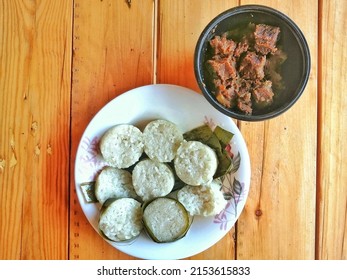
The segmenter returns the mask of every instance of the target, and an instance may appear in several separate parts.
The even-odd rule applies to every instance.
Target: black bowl
[[[205,28],[198,39],[195,51],[194,60],[194,68],[196,79],[201,90],[206,99],[218,110],[226,115],[236,119],[247,121],[257,121],[269,119],[280,115],[293,106],[302,94],[306,86],[309,76],[311,65],[309,47],[303,34],[297,25],[286,15],[272,8],[259,5],[245,5],[230,9],[220,14],[211,21]],[[206,63],[213,56],[211,47],[209,42],[213,37],[235,30],[240,30],[247,27],[250,23],[259,24],[265,24],[280,27],[281,31],[276,45],[284,51],[287,55],[287,59],[281,66],[280,73],[284,87],[282,89],[274,90],[275,95],[272,104],[258,108],[254,108],[252,114],[248,115],[235,108],[227,108],[222,105],[216,100],[214,90],[213,79],[211,73],[207,70]]]

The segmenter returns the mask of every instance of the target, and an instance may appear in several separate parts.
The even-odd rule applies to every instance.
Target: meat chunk
[[[237,106],[239,109],[240,110],[246,114],[252,114],[252,105],[251,96],[251,92],[244,90],[246,91],[242,91],[238,93],[239,96],[237,100]]]
[[[264,73],[264,68],[266,61],[266,57],[262,55],[258,55],[254,52],[253,52],[248,51],[246,55],[242,60],[239,69],[239,71],[241,75],[244,79],[254,79],[252,80],[258,79],[260,80],[264,78],[265,74]]]
[[[258,109],[273,103],[274,93],[273,88],[277,91],[282,84],[282,77],[280,74],[280,65],[286,60],[286,54],[281,51],[276,45],[281,28],[263,24],[256,24],[250,23],[247,27],[248,33],[242,33],[235,31],[215,37],[209,41],[212,51],[211,55],[206,64],[207,68],[211,75],[214,88],[213,88],[216,100],[222,105],[227,108],[235,108],[247,115],[250,115]],[[229,37],[234,36],[241,39],[235,42]]]
[[[240,110],[246,114],[252,114],[252,107],[251,94],[252,82],[249,80],[247,80],[240,78],[235,81],[235,82],[238,86],[237,97],[237,106]]]
[[[282,75],[280,73],[281,67],[283,63],[287,60],[287,54],[280,49],[278,49],[275,53],[267,58],[267,59],[264,70],[266,78],[267,77],[271,77],[272,87],[278,89],[284,89],[284,83]]]
[[[214,51],[215,56],[216,55],[223,56],[227,56],[233,53],[236,47],[236,43],[232,40],[231,39],[227,39],[226,36],[215,36],[211,41],[210,39],[210,44]]]
[[[272,102],[274,94],[272,90],[272,82],[269,80],[265,80],[267,81],[262,82],[257,86],[254,89],[252,93],[252,95],[254,99],[257,103],[264,103],[268,104]]]
[[[250,115],[251,115],[253,110],[252,109],[252,105],[250,97],[250,95],[247,95],[248,100],[239,99],[237,105],[238,109],[245,113],[245,114]]]
[[[249,48],[249,44],[247,39],[243,38],[243,40],[237,43],[237,45],[234,51],[234,57],[238,58],[243,53],[247,52]]]
[[[215,88],[217,88],[216,97],[216,99],[224,106],[228,108],[232,107],[235,105],[237,97],[236,93],[235,88],[231,86],[225,87],[225,85],[223,84],[221,84]]]
[[[264,55],[266,55],[269,53],[275,53],[277,49],[276,45],[280,31],[280,27],[274,27],[269,25],[263,24],[257,24],[255,30],[254,34],[255,40],[255,45],[254,47],[256,51]]]
[[[229,57],[222,58],[218,57],[214,59],[208,61],[208,63],[212,69],[210,70],[213,72],[220,78],[222,82],[224,82],[232,78],[235,78],[237,74],[236,65],[236,59],[231,56],[227,56]]]

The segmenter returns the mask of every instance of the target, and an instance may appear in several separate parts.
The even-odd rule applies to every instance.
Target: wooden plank
[[[70,102],[72,13],[72,1],[2,1],[0,5],[0,43],[1,47],[0,54],[1,59],[0,70],[0,117],[1,121],[0,134],[0,202],[1,206],[0,229],[0,259],[66,259],[68,255],[67,247],[68,221],[68,167]]]
[[[346,160],[347,151],[345,140],[347,133],[347,95],[344,93],[347,86],[347,79],[345,74],[347,70],[347,54],[346,49],[347,35],[344,28],[347,24],[347,5],[346,1],[330,1],[324,0],[320,2],[320,41],[321,45],[320,56],[319,97],[319,121],[320,127],[319,131],[318,172],[318,206],[317,227],[318,231],[317,240],[317,250],[316,257],[319,259],[347,259],[347,158]]]
[[[200,93],[194,74],[193,59],[196,42],[202,31],[211,20],[220,13],[237,5],[238,1],[234,0],[228,1],[206,1],[194,0],[188,1],[180,0],[176,1],[162,0],[159,3],[158,28],[158,44],[157,79],[157,83],[165,83],[174,84],[190,88]],[[234,249],[234,241],[235,227],[220,242],[205,251],[188,259],[234,259],[235,252]]]
[[[252,1],[242,0],[241,4],[254,4],[268,5],[281,11],[293,19],[301,29],[306,37],[310,48],[312,65],[309,82],[300,100],[288,111],[281,116],[268,121],[256,123],[241,122],[240,126],[247,143],[251,159],[252,175],[250,194],[245,209],[238,222],[237,247],[237,259],[315,259],[315,236],[316,160],[317,138],[316,134],[317,118],[317,44],[318,30],[317,26],[318,2],[313,0],[301,1]]]
[[[199,88],[194,75],[194,70],[193,61],[195,46],[199,36],[207,24],[216,16],[220,13],[232,7],[237,6],[238,0],[209,1],[192,0],[188,1],[180,0],[177,1],[159,0],[158,31],[158,49],[157,72],[157,83],[164,83],[175,84],[187,87],[200,92]]]
[[[101,1],[87,0],[74,0],[73,74],[72,97],[72,132],[71,173],[73,173],[76,150],[83,132],[94,115],[109,101],[127,90],[153,82],[153,1],[149,0],[143,1],[131,1],[130,7],[125,0],[105,0]],[[74,178],[71,176],[71,192],[70,259],[134,259],[117,250],[103,240],[87,221],[79,205],[75,192]]]

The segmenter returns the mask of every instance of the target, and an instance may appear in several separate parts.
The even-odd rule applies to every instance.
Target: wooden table
[[[153,83],[166,83],[184,86],[199,92],[193,71],[193,56],[196,40],[207,23],[220,12],[237,5],[255,3],[271,6],[285,13],[295,21],[305,34],[311,51],[312,67],[308,84],[302,97],[292,108],[280,117],[264,122],[237,122],[249,149],[252,171],[250,191],[244,211],[233,229],[216,245],[189,259],[347,259],[347,147],[345,138],[347,134],[347,105],[346,50],[347,2],[343,0],[250,1],[246,0],[153,0],[58,0],[1,0],[0,5],[0,253],[0,259],[134,259],[115,249],[101,239],[87,221],[76,198],[74,180],[74,162],[78,143],[85,128],[94,115],[110,100],[132,88]]]

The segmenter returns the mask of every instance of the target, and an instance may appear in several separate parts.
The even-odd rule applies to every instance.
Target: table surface
[[[86,220],[76,196],[74,181],[74,162],[81,135],[92,118],[107,102],[130,89],[149,84],[162,83],[181,85],[200,93],[193,73],[193,56],[196,40],[207,23],[222,11],[240,5],[254,3],[270,6],[279,10],[293,19],[305,34],[311,52],[312,66],[308,83],[303,95],[291,109],[276,119],[259,122],[236,122],[245,139],[250,155],[252,172],[250,190],[244,210],[232,230],[215,245],[188,259],[347,259],[347,150],[344,138],[347,134],[346,51],[347,2],[343,0],[295,0],[291,1],[203,0],[179,1],[159,0],[82,0],[42,1],[14,0],[0,2],[0,212],[0,259],[135,259],[115,249],[102,239]]]

